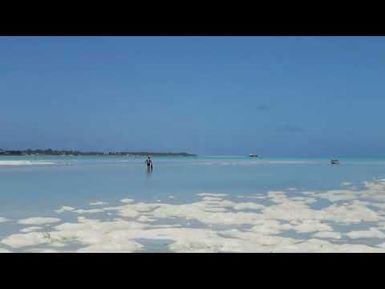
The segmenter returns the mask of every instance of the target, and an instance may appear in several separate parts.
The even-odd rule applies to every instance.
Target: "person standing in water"
[[[154,170],[153,169],[153,164],[151,159],[149,155],[145,162],[147,166],[147,170],[150,171]]]

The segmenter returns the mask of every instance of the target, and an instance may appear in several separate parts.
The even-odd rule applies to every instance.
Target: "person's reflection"
[[[146,187],[150,185],[151,182],[150,181],[152,173],[153,170],[151,166],[147,166],[145,173],[145,181]],[[147,189],[149,189],[148,187]]]

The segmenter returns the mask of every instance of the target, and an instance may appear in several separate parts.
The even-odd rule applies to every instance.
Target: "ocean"
[[[146,170],[144,157],[125,157],[105,156],[101,157],[81,156],[8,157],[2,156],[0,160],[0,252],[360,252],[385,251],[385,159],[340,159],[340,165],[330,165],[330,159],[290,158],[251,158],[244,156],[153,157],[154,167],[152,173]]]

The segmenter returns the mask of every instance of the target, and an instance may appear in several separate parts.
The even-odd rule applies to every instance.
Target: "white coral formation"
[[[19,224],[30,225],[36,225],[49,224],[56,223],[62,221],[58,218],[48,217],[33,217],[24,219],[18,221]]]
[[[57,213],[60,213],[74,211],[75,209],[75,208],[68,206],[63,206],[59,209],[54,211]]]
[[[20,220],[19,224],[45,224],[45,232],[36,231],[41,227],[29,227],[22,230],[23,234],[13,234],[1,240],[2,244],[15,250],[34,251],[66,250],[66,244],[76,244],[77,248],[72,250],[79,252],[139,252],[147,250],[140,240],[146,239],[162,243],[167,250],[175,252],[378,252],[384,252],[385,244],[370,246],[363,242],[368,239],[377,240],[385,239],[385,181],[366,182],[363,191],[345,190],[335,190],[317,193],[307,192],[290,196],[291,192],[273,191],[251,198],[254,201],[235,201],[225,194],[205,193],[199,194],[200,200],[191,203],[173,204],[161,202],[136,202],[131,199],[124,199],[116,206],[103,207],[103,202],[97,202],[98,209],[75,209],[71,207],[62,207],[57,213],[66,212],[79,215],[76,222],[68,222],[54,225],[61,219],[36,217]],[[370,229],[351,230],[345,234],[334,230],[335,225],[348,226],[370,222]],[[320,209],[313,209],[310,205],[321,199],[332,201],[330,206]],[[93,213],[105,214],[111,220],[91,219],[84,216]],[[51,226],[47,232],[47,225]],[[362,244],[356,244],[362,240]]]
[[[0,223],[3,223],[9,221],[7,218],[1,217],[0,218]]]

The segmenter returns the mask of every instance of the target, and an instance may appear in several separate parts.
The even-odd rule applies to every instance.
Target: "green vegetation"
[[[21,150],[0,150],[0,157],[5,155],[10,156],[32,156],[36,155],[51,156],[99,156],[97,155],[103,156],[107,155],[112,156],[145,156],[149,155],[154,156],[195,156],[197,155],[184,152],[175,152],[177,153],[169,152],[95,152],[97,151],[84,152],[73,150],[65,150],[39,149],[31,150],[33,149]]]

